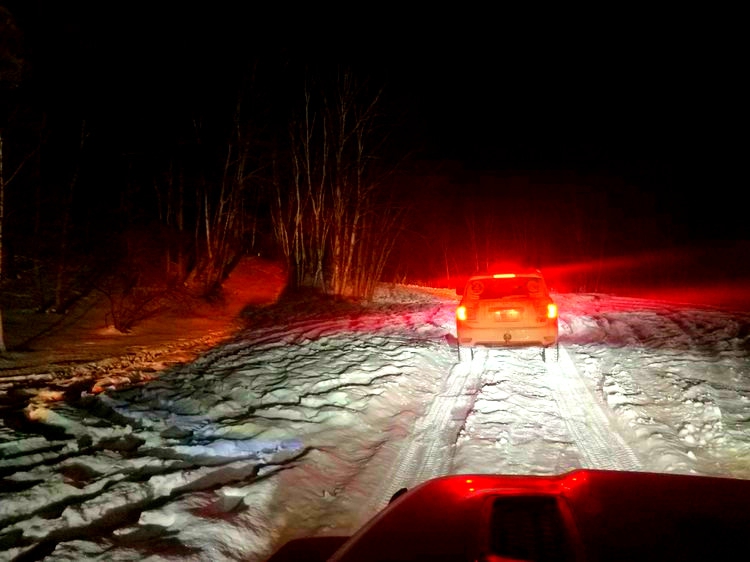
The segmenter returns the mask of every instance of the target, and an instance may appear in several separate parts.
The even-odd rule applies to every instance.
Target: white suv
[[[471,276],[462,292],[462,298],[456,311],[456,321],[459,358],[473,357],[473,349],[477,347],[542,346],[542,356],[546,361],[546,349],[555,345],[556,357],[559,353],[558,340],[558,313],[556,305],[550,296],[544,279],[539,270],[520,273],[511,272]]]

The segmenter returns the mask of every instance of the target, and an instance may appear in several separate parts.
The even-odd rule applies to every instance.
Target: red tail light
[[[548,303],[547,306],[547,318],[549,319],[553,319],[557,318],[558,314],[558,309],[556,304],[554,303]]]
[[[459,321],[466,321],[467,317],[467,310],[465,306],[462,305],[457,307],[456,312],[456,316]]]

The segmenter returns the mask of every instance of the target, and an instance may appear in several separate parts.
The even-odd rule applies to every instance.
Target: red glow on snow
[[[650,252],[584,261],[544,266],[544,273],[549,287],[556,292],[596,292],[600,291],[609,292],[623,285],[653,283],[659,277],[663,277],[671,272],[678,272],[684,263],[693,259],[689,251],[655,251]]]
[[[750,311],[750,284],[746,279],[719,283],[689,286],[680,286],[664,288],[645,288],[628,292],[626,294],[641,298],[685,304],[708,306],[739,311]]]

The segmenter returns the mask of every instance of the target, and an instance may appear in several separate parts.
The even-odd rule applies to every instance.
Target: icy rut
[[[478,360],[471,363],[456,363],[450,370],[437,393],[431,401],[424,415],[418,418],[411,434],[399,450],[396,458],[387,474],[386,473],[376,491],[362,507],[358,516],[359,525],[363,524],[374,514],[385,506],[395,492],[402,488],[410,488],[430,479],[451,473],[454,446],[460,430],[474,402],[477,392],[477,385],[483,370],[483,363]]]
[[[639,470],[643,467],[637,456],[613,427],[607,416],[588,389],[566,350],[561,345],[559,361],[555,362],[551,361],[546,362],[547,371],[554,384],[555,391],[554,396],[562,417],[575,442],[581,458],[583,468],[590,468],[616,470]]]

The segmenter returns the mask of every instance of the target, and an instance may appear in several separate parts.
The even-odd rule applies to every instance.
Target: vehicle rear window
[[[469,298],[476,299],[497,299],[516,296],[527,297],[532,297],[544,295],[546,291],[545,285],[541,279],[537,277],[513,277],[509,278],[491,278],[470,280],[467,285],[466,294]]]

